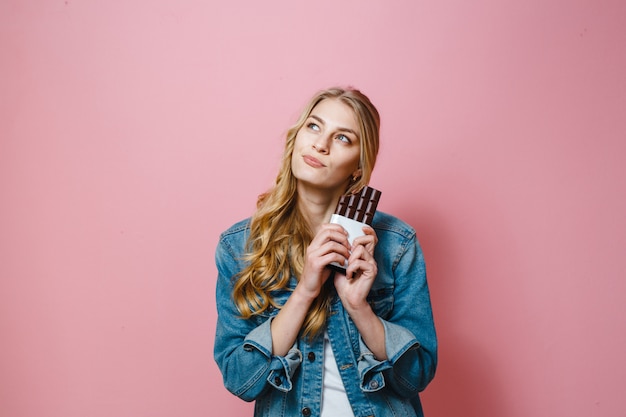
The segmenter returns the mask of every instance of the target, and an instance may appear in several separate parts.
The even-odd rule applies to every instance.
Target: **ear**
[[[355,181],[360,178],[362,174],[362,170],[359,168],[353,172],[352,176],[352,180]]]

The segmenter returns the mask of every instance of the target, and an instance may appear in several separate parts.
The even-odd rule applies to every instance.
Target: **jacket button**
[[[379,385],[377,381],[371,381],[370,384],[369,383],[371,389],[376,389],[380,386]]]
[[[302,415],[306,417],[310,416],[311,415],[311,411],[310,408],[306,407],[302,409]]]
[[[309,361],[313,362],[315,360],[316,356],[314,352],[309,352],[307,356]]]
[[[280,386],[282,383],[282,381],[280,377],[276,376],[274,379],[274,383],[278,386]]]

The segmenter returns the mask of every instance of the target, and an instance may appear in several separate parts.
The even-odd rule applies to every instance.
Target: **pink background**
[[[371,97],[383,115],[382,152],[371,184],[384,191],[380,208],[404,218],[417,229],[426,257],[440,343],[438,376],[423,395],[427,416],[569,416],[626,416],[626,264],[626,2],[619,0],[491,1],[487,0],[270,2],[1,0],[0,11],[0,417],[153,417],[250,416],[252,407],[226,392],[212,357],[215,319],[213,251],[220,231],[253,211],[256,196],[272,183],[282,149],[283,136],[312,92],[336,84],[355,84]]]

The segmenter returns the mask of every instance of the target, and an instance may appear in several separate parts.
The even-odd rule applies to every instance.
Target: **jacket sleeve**
[[[405,397],[413,397],[424,389],[434,377],[437,363],[437,343],[429,291],[426,279],[426,271],[422,251],[414,235],[408,239],[393,264],[394,284],[394,306],[389,316],[380,319],[385,329],[385,343],[388,361],[377,361],[361,341],[361,359],[358,365],[360,371],[362,389],[373,388],[380,389],[384,386],[395,391],[399,395]]]
[[[285,357],[272,355],[272,342],[270,326],[272,318],[269,317],[260,323],[252,319],[242,319],[232,299],[233,280],[244,265],[237,258],[236,252],[223,237],[217,245],[215,257],[218,274],[216,289],[216,299],[218,315],[214,348],[214,358],[222,374],[226,389],[246,401],[253,401],[270,388],[288,392],[292,387],[292,376],[303,359],[295,344]]]

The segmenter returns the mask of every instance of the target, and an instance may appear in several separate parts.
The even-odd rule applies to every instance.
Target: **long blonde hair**
[[[238,276],[234,287],[233,298],[242,317],[247,318],[263,312],[270,306],[281,308],[271,296],[272,291],[286,289],[291,275],[299,279],[303,269],[305,252],[313,236],[306,220],[297,208],[296,180],[291,171],[291,160],[296,136],[317,104],[326,99],[338,99],[352,108],[359,122],[361,147],[360,152],[361,177],[351,182],[346,192],[357,191],[368,184],[375,164],[379,146],[380,115],[368,98],[357,89],[336,87],[321,91],[312,97],[295,124],[288,131],[280,169],[273,188],[258,197],[257,210],[251,219],[250,230],[245,257],[247,265]],[[305,336],[316,337],[324,327],[328,315],[329,291],[326,286],[310,308],[304,323],[302,331]]]

